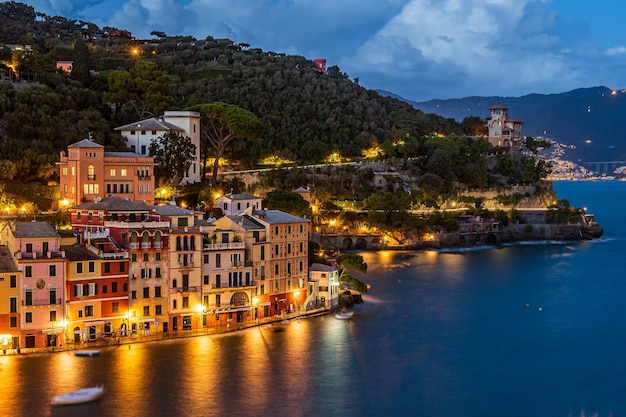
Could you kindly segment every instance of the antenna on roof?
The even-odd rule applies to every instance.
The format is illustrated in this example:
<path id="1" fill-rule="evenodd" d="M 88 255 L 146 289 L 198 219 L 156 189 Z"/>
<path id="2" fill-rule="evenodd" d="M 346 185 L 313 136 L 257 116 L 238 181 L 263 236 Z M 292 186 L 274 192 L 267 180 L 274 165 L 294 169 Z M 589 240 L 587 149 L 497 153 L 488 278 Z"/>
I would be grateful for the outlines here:
<path id="1" fill-rule="evenodd" d="M 93 139 L 93 135 L 91 131 L 88 133 L 88 138 L 91 142 Z"/>

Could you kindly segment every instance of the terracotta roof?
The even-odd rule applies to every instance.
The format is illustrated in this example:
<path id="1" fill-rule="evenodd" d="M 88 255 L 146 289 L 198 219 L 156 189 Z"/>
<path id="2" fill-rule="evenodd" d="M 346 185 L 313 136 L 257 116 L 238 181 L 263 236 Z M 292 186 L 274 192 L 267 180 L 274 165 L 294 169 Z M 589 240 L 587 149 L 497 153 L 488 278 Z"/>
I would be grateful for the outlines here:
<path id="1" fill-rule="evenodd" d="M 65 251 L 66 258 L 71 261 L 92 260 L 96 260 L 100 257 L 85 247 L 86 246 L 75 245 L 67 246 L 63 245 L 65 246 L 61 246 L 61 249 Z"/>
<path id="2" fill-rule="evenodd" d="M 67 146 L 69 147 L 67 148 L 104 148 L 104 146 L 97 143 L 89 139 L 84 139 L 80 141 Z"/>
<path id="3" fill-rule="evenodd" d="M 10 222 L 9 225 L 15 237 L 22 238 L 52 237 L 57 238 L 60 236 L 53 226 L 46 222 L 42 221 L 32 221 L 30 222 Z"/>
<path id="4" fill-rule="evenodd" d="M 115 128 L 114 130 L 119 131 L 141 130 L 150 131 L 171 131 L 184 132 L 184 129 L 171 123 L 165 121 L 159 118 L 154 117 L 147 119 L 143 120 Z"/>
<path id="5" fill-rule="evenodd" d="M 17 264 L 11 254 L 8 248 L 4 245 L 0 245 L 0 273 L 13 272 L 18 272 L 19 270 Z"/>
<path id="6" fill-rule="evenodd" d="M 113 212 L 117 211 L 136 212 L 149 212 L 152 206 L 147 205 L 145 202 L 141 201 L 130 200 L 116 196 L 109 196 L 97 201 L 84 203 L 74 207 L 75 209 L 88 210 L 97 210 Z"/>

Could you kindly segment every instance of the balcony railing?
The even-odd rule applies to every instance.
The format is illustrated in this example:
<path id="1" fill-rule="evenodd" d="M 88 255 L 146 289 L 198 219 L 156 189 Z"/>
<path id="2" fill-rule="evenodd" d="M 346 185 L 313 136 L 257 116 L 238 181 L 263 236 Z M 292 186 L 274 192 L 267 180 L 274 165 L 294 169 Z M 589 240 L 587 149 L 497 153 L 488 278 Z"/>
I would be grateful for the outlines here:
<path id="1" fill-rule="evenodd" d="M 228 250 L 241 249 L 245 249 L 245 242 L 229 242 L 227 243 L 209 243 L 204 245 L 204 251 L 219 250 Z"/>
<path id="2" fill-rule="evenodd" d="M 235 288 L 240 289 L 244 289 L 247 287 L 256 287 L 257 285 L 257 280 L 253 280 L 248 283 L 242 283 L 242 285 L 234 285 L 230 286 L 221 284 L 219 286 L 216 284 L 205 285 L 204 288 L 223 290 L 226 290 Z"/>
<path id="3" fill-rule="evenodd" d="M 170 224 L 169 222 L 147 221 L 134 222 L 118 221 L 105 221 L 104 224 L 105 227 L 114 228 L 137 229 L 146 228 L 146 229 L 155 228 L 169 228 Z"/>
<path id="4" fill-rule="evenodd" d="M 96 177 L 96 175 L 94 174 L 88 174 L 87 177 L 88 180 L 91 181 L 95 181 Z"/>
<path id="5" fill-rule="evenodd" d="M 197 292 L 201 291 L 201 286 L 189 286 L 187 287 L 177 287 L 175 288 L 176 292 L 180 293 L 193 292 Z"/>
<path id="6" fill-rule="evenodd" d="M 65 258 L 65 251 L 50 251 L 46 252 L 17 252 L 17 259 L 42 259 Z"/>
<path id="7" fill-rule="evenodd" d="M 52 300 L 48 299 L 26 300 L 22 300 L 22 306 L 41 306 L 58 305 L 62 304 L 62 298 L 57 298 Z"/>

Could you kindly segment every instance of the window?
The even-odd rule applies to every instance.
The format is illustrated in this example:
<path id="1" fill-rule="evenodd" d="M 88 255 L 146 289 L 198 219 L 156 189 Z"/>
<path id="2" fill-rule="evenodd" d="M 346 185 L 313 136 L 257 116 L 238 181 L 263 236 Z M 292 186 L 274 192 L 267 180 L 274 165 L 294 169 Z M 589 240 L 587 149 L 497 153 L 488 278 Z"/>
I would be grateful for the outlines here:
<path id="1" fill-rule="evenodd" d="M 32 277 L 32 266 L 26 266 L 25 269 L 25 277 Z"/>
<path id="2" fill-rule="evenodd" d="M 177 309 L 177 301 L 175 298 L 172 303 L 172 306 L 174 310 Z"/>
<path id="3" fill-rule="evenodd" d="M 10 313 L 17 313 L 17 297 L 10 297 Z"/>
<path id="4" fill-rule="evenodd" d="M 221 286 L 221 276 L 220 274 L 216 274 L 216 282 L 215 286 L 216 288 L 220 288 Z"/>
<path id="5" fill-rule="evenodd" d="M 146 149 L 147 151 L 146 145 L 141 145 L 141 154 L 144 155 L 146 154 Z M 142 134 L 145 134 L 145 132 L 142 132 Z"/>
<path id="6" fill-rule="evenodd" d="M 260 295 L 264 295 L 265 293 L 265 286 L 263 283 L 260 287 Z"/>
<path id="7" fill-rule="evenodd" d="M 11 275 L 10 278 L 10 288 L 16 288 L 17 286 L 17 276 L 15 275 Z"/>
<path id="8" fill-rule="evenodd" d="M 62 170 L 62 174 L 63 176 L 67 176 L 68 174 L 68 169 L 67 167 L 63 167 Z"/>
<path id="9" fill-rule="evenodd" d="M 131 291 L 131 299 L 137 299 L 137 295 L 135 290 Z"/>
<path id="10" fill-rule="evenodd" d="M 49 312 L 49 318 L 51 322 L 53 322 L 57 320 L 57 312 L 54 310 Z"/>
<path id="11" fill-rule="evenodd" d="M 149 256 L 148 253 L 144 253 L 143 256 L 143 261 L 146 262 L 149 260 Z"/>
<path id="12" fill-rule="evenodd" d="M 119 302 L 112 302 L 112 312 L 115 313 L 119 312 Z"/>
<path id="13" fill-rule="evenodd" d="M 160 267 L 156 267 L 155 270 L 155 278 L 161 278 L 161 269 Z"/>
<path id="14" fill-rule="evenodd" d="M 275 228 L 275 235 L 278 235 L 279 233 L 279 228 L 277 225 Z"/>
<path id="15" fill-rule="evenodd" d="M 51 277 L 55 277 L 56 275 L 56 265 L 49 265 L 49 276 Z"/>
<path id="16" fill-rule="evenodd" d="M 110 175 L 111 177 L 115 177 L 116 175 L 116 169 L 112 169 L 114 168 L 110 169 Z"/>
<path id="17" fill-rule="evenodd" d="M 182 296 L 182 308 L 189 308 L 189 298 L 188 296 L 184 296 L 183 298 Z"/>
<path id="18" fill-rule="evenodd" d="M 108 292 L 108 287 L 107 285 L 103 285 L 102 288 L 102 294 L 107 294 Z"/>
<path id="19" fill-rule="evenodd" d="M 275 246 L 275 255 L 279 255 L 279 246 L 277 243 Z"/>
<path id="20" fill-rule="evenodd" d="M 161 315 L 162 313 L 162 306 L 160 305 L 156 305 L 155 308 L 155 315 Z"/>
<path id="21" fill-rule="evenodd" d="M 277 262 L 275 265 L 275 268 L 274 275 L 277 276 L 279 275 L 279 266 Z"/>
<path id="22" fill-rule="evenodd" d="M 143 298 L 149 298 L 149 287 L 144 287 L 143 290 Z"/>
<path id="23" fill-rule="evenodd" d="M 85 306 L 85 316 L 88 317 L 92 317 L 94 314 L 94 306 L 92 305 L 87 305 L 89 306 Z"/>
<path id="24" fill-rule="evenodd" d="M 209 277 L 208 275 L 204 275 L 203 280 L 204 285 L 209 285 Z"/>
<path id="25" fill-rule="evenodd" d="M 221 296 L 222 295 L 218 294 L 216 296 L 216 307 L 220 307 L 221 305 Z"/>
<path id="26" fill-rule="evenodd" d="M 118 291 L 118 283 L 116 282 L 112 282 L 111 285 L 112 289 L 112 293 L 117 293 Z"/>
<path id="27" fill-rule="evenodd" d="M 128 285 L 127 283 L 123 283 L 123 292 L 127 292 L 128 290 Z"/>
<path id="28" fill-rule="evenodd" d="M 82 274 L 83 272 L 83 264 L 80 262 L 79 261 L 76 265 L 76 273 L 78 274 Z"/>
<path id="29" fill-rule="evenodd" d="M 291 243 L 288 243 L 287 246 L 287 254 L 291 254 Z"/>
<path id="30" fill-rule="evenodd" d="M 121 175 L 122 177 L 126 177 L 127 175 L 127 169 L 121 169 Z"/>
<path id="31" fill-rule="evenodd" d="M 108 262 L 106 263 L 104 263 L 104 272 L 106 273 L 110 273 L 111 269 L 110 267 L 110 263 Z"/>
<path id="32" fill-rule="evenodd" d="M 261 246 L 260 249 L 260 260 L 265 260 L 265 246 Z"/>
<path id="33" fill-rule="evenodd" d="M 137 255 L 138 254 L 134 253 L 131 256 L 131 261 L 133 262 L 137 262 Z"/>
<path id="34" fill-rule="evenodd" d="M 28 306 L 32 306 L 33 304 L 33 297 L 32 290 L 26 290 L 25 292 L 25 296 L 24 305 Z"/>
<path id="35" fill-rule="evenodd" d="M 89 273 L 94 273 L 95 271 L 95 262 L 91 261 L 88 264 L 88 269 Z"/>
<path id="36" fill-rule="evenodd" d="M 209 264 L 209 256 L 210 255 L 206 254 L 204 256 L 204 264 Z"/>
<path id="37" fill-rule="evenodd" d="M 143 306 L 143 316 L 145 317 L 150 315 L 150 307 L 148 306 Z"/>
<path id="38" fill-rule="evenodd" d="M 161 288 L 162 287 L 159 286 L 155 287 L 155 296 L 156 298 L 160 298 L 161 296 Z"/>
<path id="39" fill-rule="evenodd" d="M 216 265 L 214 265 L 218 268 L 221 268 L 221 254 L 217 253 L 219 254 L 216 254 Z"/>
<path id="40" fill-rule="evenodd" d="M 32 323 L 32 312 L 26 312 L 25 315 L 25 322 L 28 323 Z"/>
<path id="41" fill-rule="evenodd" d="M 160 261 L 161 259 L 161 254 L 160 252 L 156 252 L 155 255 L 155 259 L 156 261 Z"/>
<path id="42" fill-rule="evenodd" d="M 13 327 L 17 327 L 17 317 L 10 317 L 10 327 L 15 328 Z"/>

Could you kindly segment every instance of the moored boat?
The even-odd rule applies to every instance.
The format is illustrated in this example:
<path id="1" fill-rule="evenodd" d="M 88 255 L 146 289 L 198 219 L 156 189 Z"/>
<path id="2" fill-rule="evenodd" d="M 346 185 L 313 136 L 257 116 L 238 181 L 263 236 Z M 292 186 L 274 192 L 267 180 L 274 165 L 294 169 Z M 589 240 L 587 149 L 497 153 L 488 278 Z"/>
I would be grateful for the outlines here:
<path id="1" fill-rule="evenodd" d="M 74 352 L 75 356 L 83 357 L 87 357 L 98 356 L 101 352 L 97 349 L 85 349 L 83 350 L 79 350 Z"/>
<path id="2" fill-rule="evenodd" d="M 52 399 L 52 405 L 69 405 L 80 404 L 95 401 L 101 398 L 104 393 L 104 386 L 97 386 L 82 389 L 64 394 L 56 396 Z"/>
<path id="3" fill-rule="evenodd" d="M 344 320 L 346 319 L 350 319 L 354 315 L 354 311 L 350 310 L 345 309 L 347 308 L 342 308 L 341 310 L 335 313 L 335 318 Z"/>

